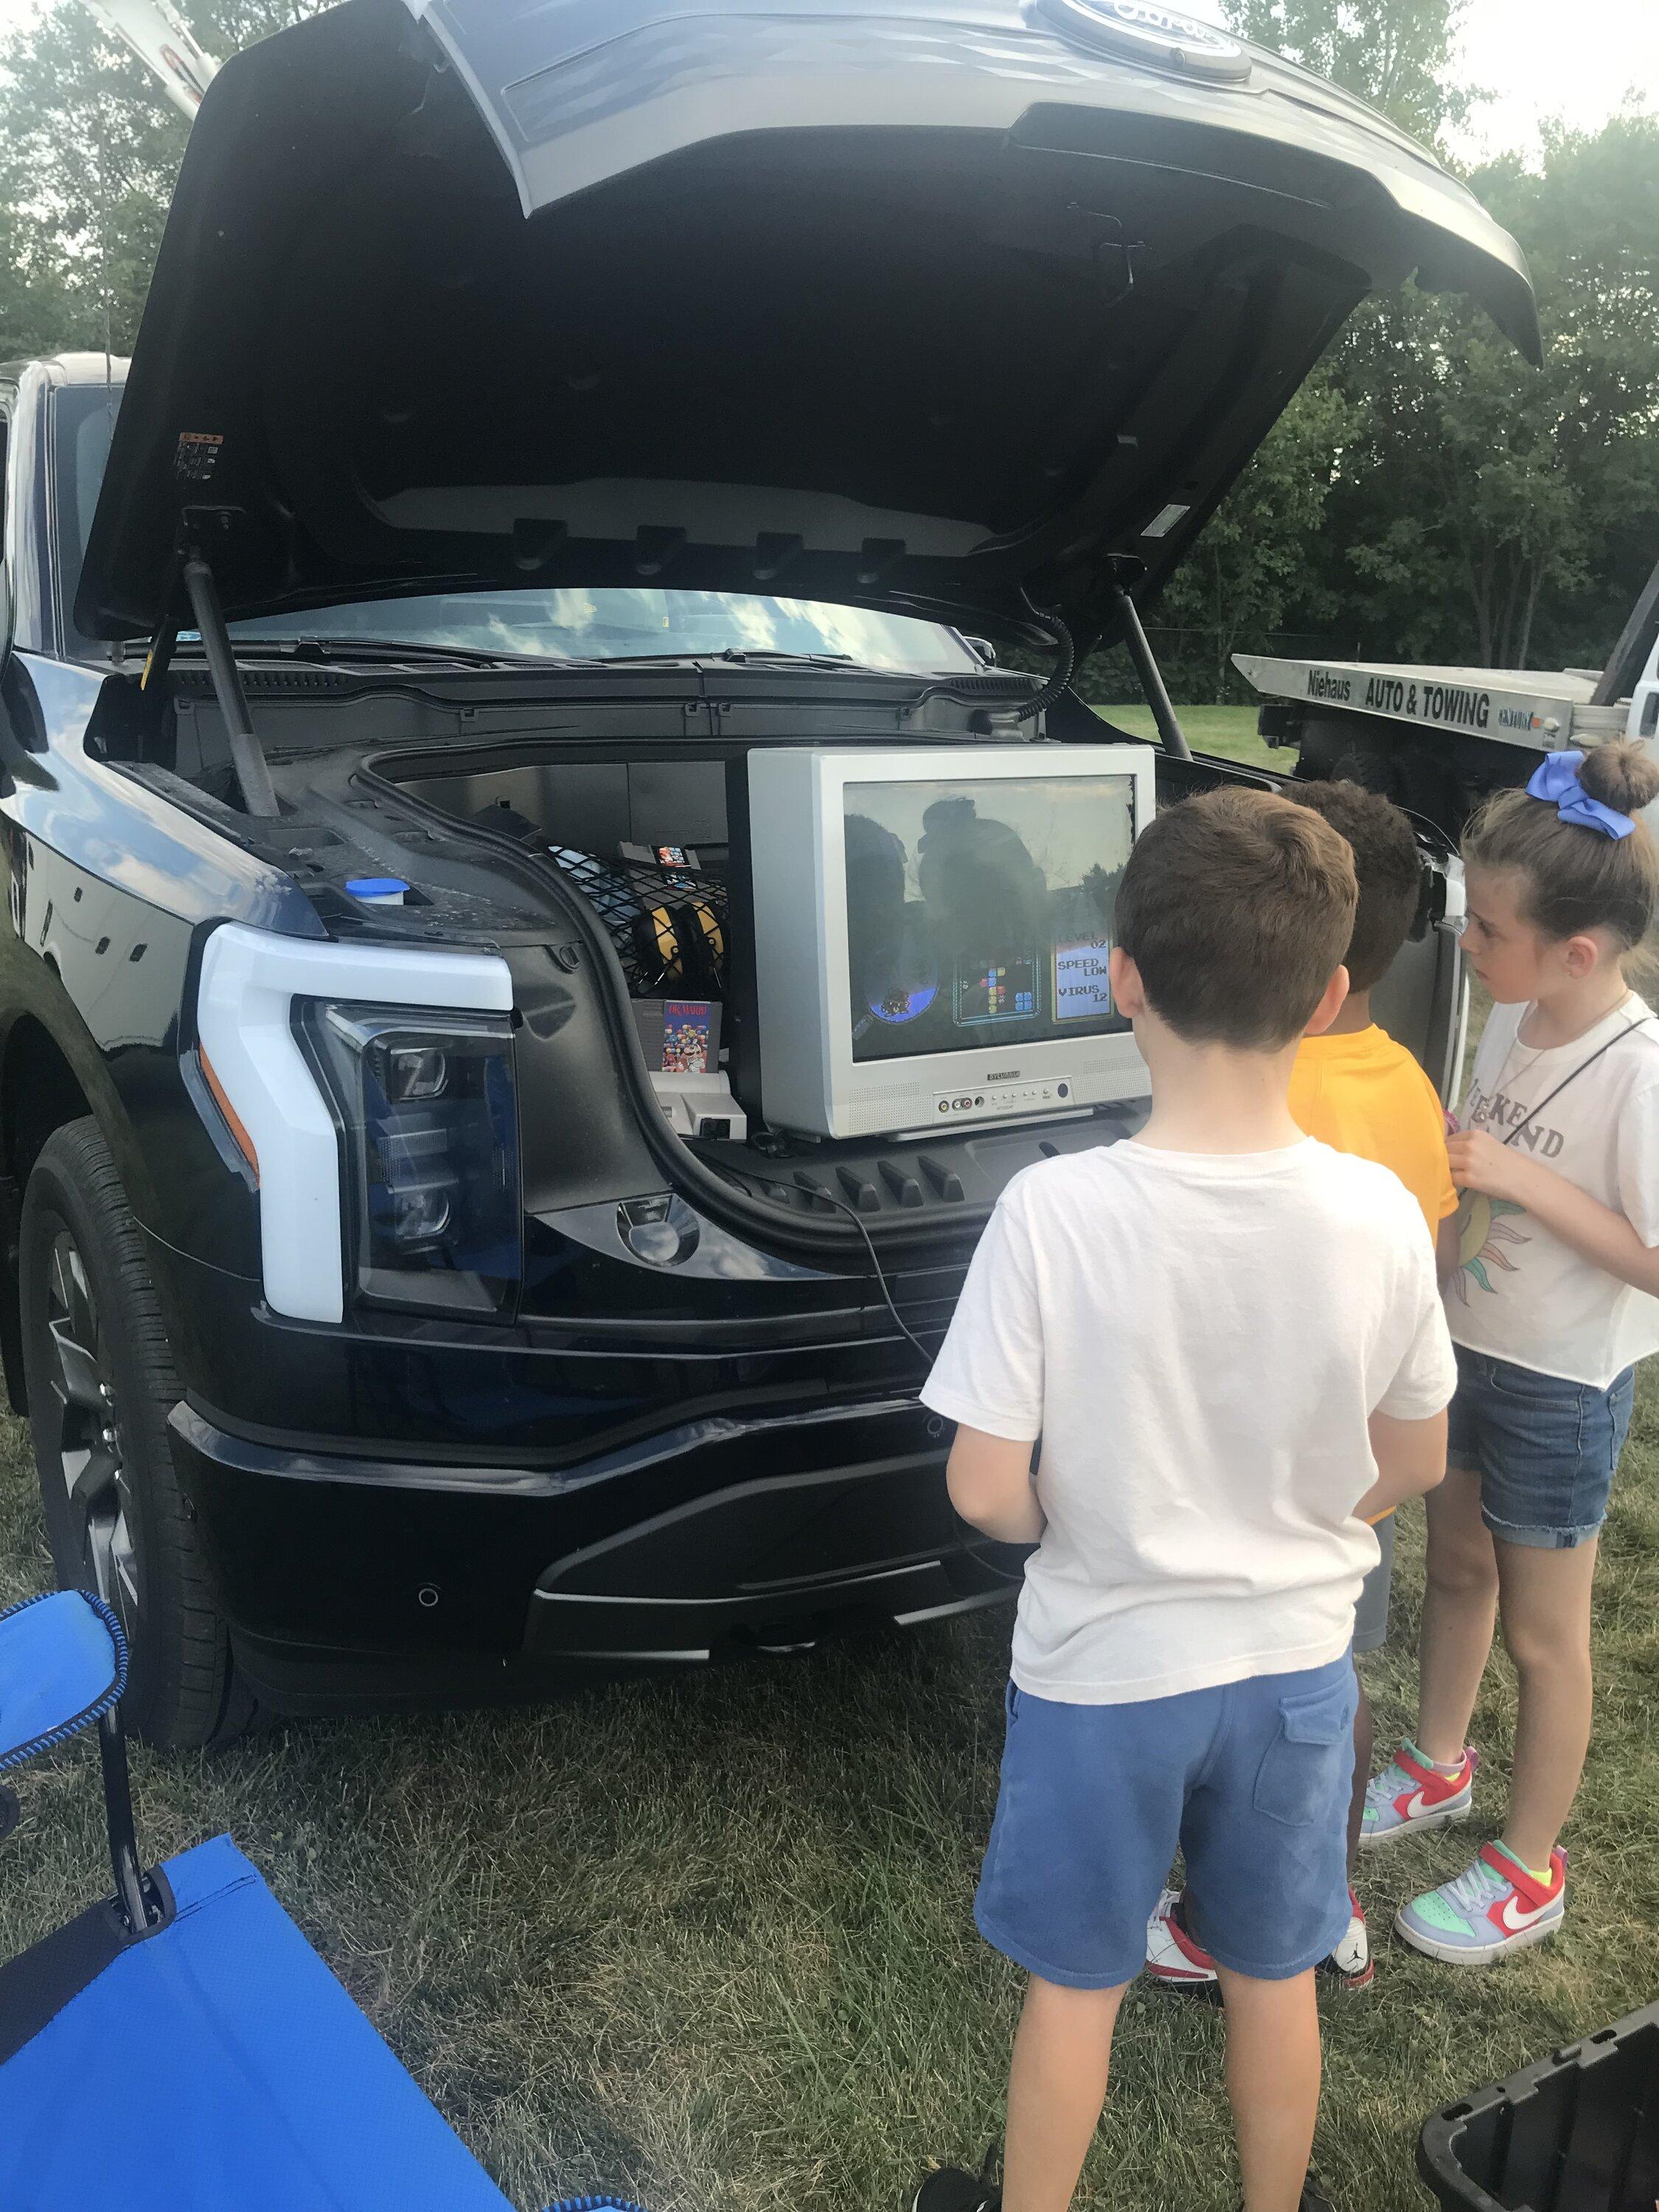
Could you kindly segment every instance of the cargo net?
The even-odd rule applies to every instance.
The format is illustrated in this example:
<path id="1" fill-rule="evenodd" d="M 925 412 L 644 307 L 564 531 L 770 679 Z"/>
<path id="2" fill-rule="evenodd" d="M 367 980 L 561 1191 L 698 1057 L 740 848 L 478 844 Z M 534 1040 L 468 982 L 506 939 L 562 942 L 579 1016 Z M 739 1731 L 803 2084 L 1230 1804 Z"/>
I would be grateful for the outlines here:
<path id="1" fill-rule="evenodd" d="M 722 1000 L 726 995 L 729 902 L 724 883 L 690 868 L 664 868 L 623 860 L 608 861 L 580 851 L 555 846 L 548 848 L 550 859 L 588 900 L 612 941 L 633 998 L 649 998 L 669 994 Z"/>

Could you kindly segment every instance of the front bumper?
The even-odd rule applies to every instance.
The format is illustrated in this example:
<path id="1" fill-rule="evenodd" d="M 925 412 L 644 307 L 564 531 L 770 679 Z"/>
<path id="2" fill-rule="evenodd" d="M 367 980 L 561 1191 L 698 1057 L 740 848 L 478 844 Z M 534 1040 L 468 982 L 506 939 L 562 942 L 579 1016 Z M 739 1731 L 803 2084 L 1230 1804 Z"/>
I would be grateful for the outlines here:
<path id="1" fill-rule="evenodd" d="M 284 1711 L 324 1711 L 416 1701 L 534 1697 L 571 1674 L 701 1662 L 745 1650 L 788 1648 L 868 1626 L 917 1623 L 1008 1597 L 1018 1557 L 969 1540 L 948 1506 L 943 1425 L 912 1398 L 895 1395 L 850 1403 L 704 1417 L 556 1469 L 346 1457 L 240 1435 L 185 1403 L 173 1415 L 174 1454 L 216 1576 L 241 1671 L 262 1701 Z"/>

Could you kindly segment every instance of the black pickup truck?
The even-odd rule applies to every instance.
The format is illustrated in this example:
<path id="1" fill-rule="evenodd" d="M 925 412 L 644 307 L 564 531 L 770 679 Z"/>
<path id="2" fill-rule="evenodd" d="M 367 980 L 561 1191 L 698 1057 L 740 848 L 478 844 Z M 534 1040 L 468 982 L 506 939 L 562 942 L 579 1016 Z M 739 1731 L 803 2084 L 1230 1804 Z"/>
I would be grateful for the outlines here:
<path id="1" fill-rule="evenodd" d="M 657 0 L 451 0 L 417 16 L 395 0 L 350 0 L 229 63 L 195 125 L 131 364 L 82 355 L 0 369 L 5 482 L 0 688 L 0 1139 L 6 1226 L 0 1322 L 11 1401 L 29 1414 L 57 1571 L 106 1591 L 133 1634 L 136 1720 L 158 1742 L 201 1745 L 269 1711 L 532 1695 L 572 1674 L 805 1644 L 860 1620 L 922 1622 L 1004 1595 L 1003 1566 L 953 1524 L 918 1373 L 997 1193 L 1026 1164 L 1132 1128 L 1134 1108 L 1023 1114 L 930 1139 L 804 1141 L 763 1117 L 744 763 L 755 747 L 1098 744 L 1103 726 L 1066 688 L 1073 653 L 1126 636 L 1158 696 L 1138 615 L 1359 299 L 1407 278 L 1474 293 L 1523 349 L 1537 348 L 1525 267 L 1466 191 L 1383 120 L 1285 64 L 1150 7 L 1110 0 L 845 0 L 835 9 Z M 1387 986 L 1385 1016 L 1449 1088 L 1461 1037 L 1455 861 L 1425 826 L 1423 926 Z M 664 990 L 723 1013 L 708 1071 L 728 1110 L 670 1118 L 636 1018 Z M 1254 772 L 1190 757 L 1163 702 L 1162 799 Z M 1005 667 L 988 638 L 1048 659 L 1050 679 Z"/>

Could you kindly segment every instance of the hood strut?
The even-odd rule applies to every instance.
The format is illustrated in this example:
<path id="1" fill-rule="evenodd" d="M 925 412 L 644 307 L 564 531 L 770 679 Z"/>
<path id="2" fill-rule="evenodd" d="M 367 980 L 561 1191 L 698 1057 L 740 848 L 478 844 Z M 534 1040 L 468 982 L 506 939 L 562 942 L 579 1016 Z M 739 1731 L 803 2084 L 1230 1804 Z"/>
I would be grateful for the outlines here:
<path id="1" fill-rule="evenodd" d="M 246 808 L 250 815 L 276 817 L 280 811 L 269 768 L 259 746 L 227 629 L 219 596 L 210 567 L 198 550 L 191 550 L 182 563 L 182 578 L 203 642 L 216 701 L 225 721 L 232 762 Z"/>
<path id="2" fill-rule="evenodd" d="M 1191 751 L 1133 600 L 1121 579 L 1114 584 L 1112 596 L 1123 625 L 1123 641 L 1133 664 L 1165 750 L 1175 758 L 1191 759 Z"/>

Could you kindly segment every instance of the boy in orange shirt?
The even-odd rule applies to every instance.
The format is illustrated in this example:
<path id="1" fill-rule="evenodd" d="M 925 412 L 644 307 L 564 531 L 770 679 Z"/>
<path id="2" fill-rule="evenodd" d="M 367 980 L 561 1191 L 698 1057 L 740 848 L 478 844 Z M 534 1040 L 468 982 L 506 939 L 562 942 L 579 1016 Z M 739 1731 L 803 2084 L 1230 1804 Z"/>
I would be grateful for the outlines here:
<path id="1" fill-rule="evenodd" d="M 1391 1168 L 1421 1207 L 1431 1239 L 1438 1243 L 1459 1203 L 1449 1170 L 1443 1103 L 1419 1062 L 1371 1019 L 1370 996 L 1405 942 L 1418 908 L 1423 865 L 1412 826 L 1401 811 L 1383 797 L 1346 781 L 1285 785 L 1283 795 L 1321 814 L 1352 847 L 1360 896 L 1348 953 L 1349 996 L 1334 1023 L 1322 1035 L 1303 1038 L 1293 1068 L 1288 1101 L 1292 1117 L 1307 1133 L 1338 1150 L 1370 1158 Z M 1148 1969 L 1153 1978 L 1175 1985 L 1202 1987 L 1214 1984 L 1213 1966 L 1185 1928 L 1180 1897 L 1168 1891 L 1149 1927 Z M 1366 1582 L 1356 1612 L 1355 1656 L 1381 1649 L 1387 1642 L 1395 1534 L 1391 1515 L 1376 1528 L 1382 1556 Z M 1357 1856 L 1374 1740 L 1372 1715 L 1362 1680 L 1355 1722 L 1356 1771 L 1349 1830 L 1350 1869 Z M 1351 1990 L 1369 1985 L 1374 1972 L 1364 1915 L 1356 1897 L 1348 1932 L 1326 1965 Z"/>

